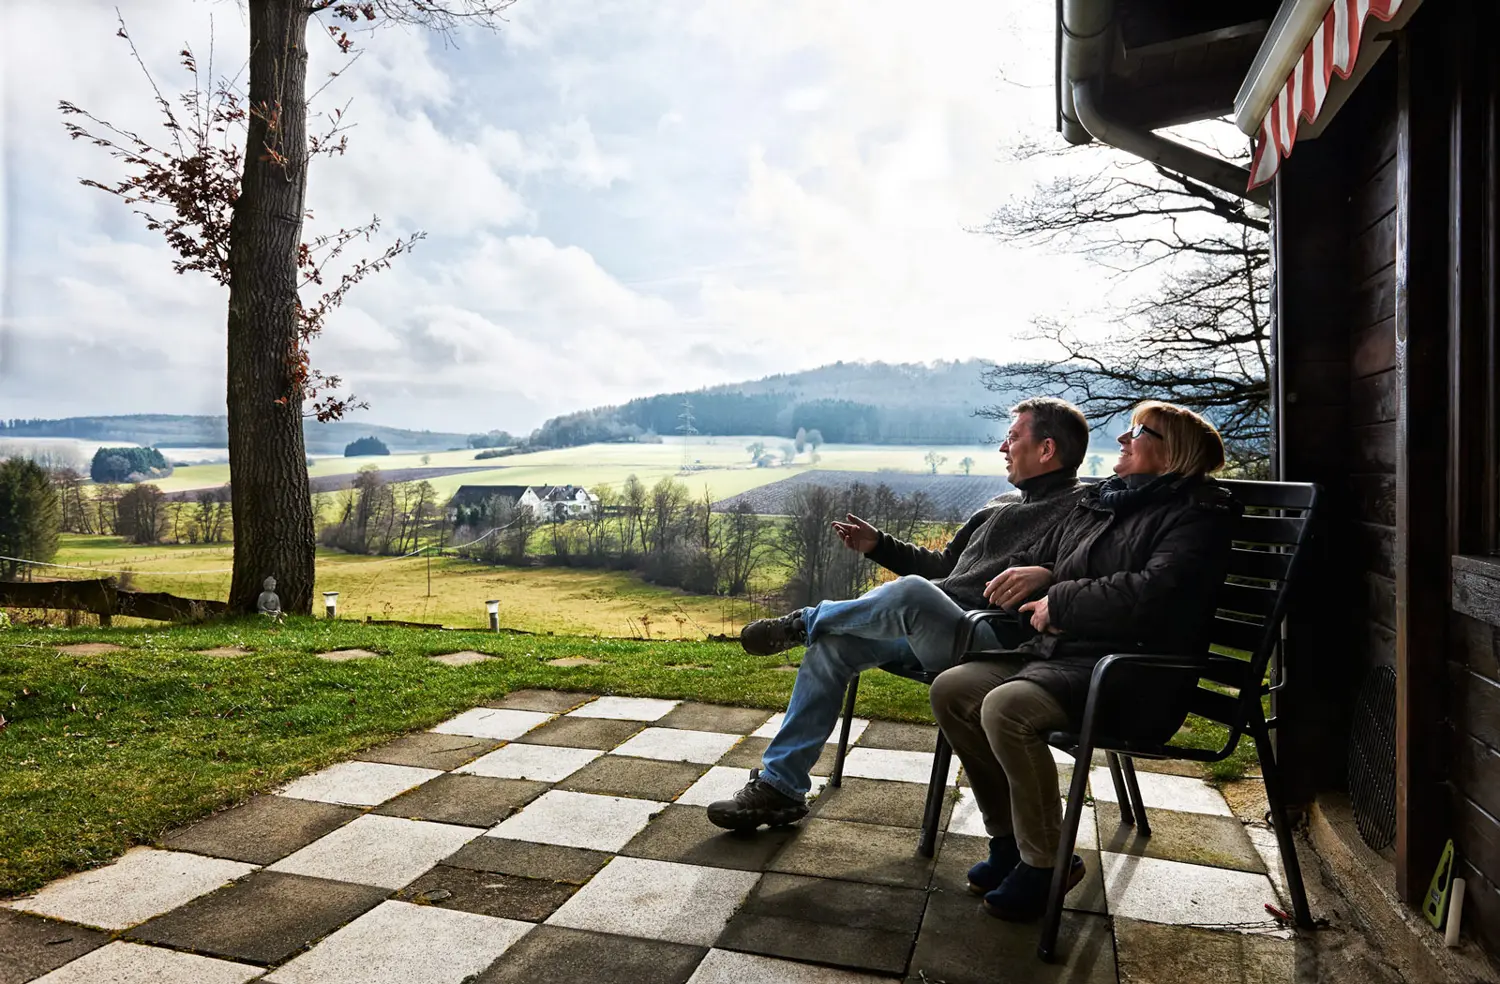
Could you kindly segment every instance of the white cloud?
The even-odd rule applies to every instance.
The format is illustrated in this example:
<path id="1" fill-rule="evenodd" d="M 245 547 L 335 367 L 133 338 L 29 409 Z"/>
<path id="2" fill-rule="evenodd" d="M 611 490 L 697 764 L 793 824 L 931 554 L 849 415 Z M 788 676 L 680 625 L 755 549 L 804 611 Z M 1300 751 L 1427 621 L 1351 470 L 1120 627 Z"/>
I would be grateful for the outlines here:
<path id="1" fill-rule="evenodd" d="M 452 46 L 420 30 L 384 29 L 358 38 L 364 55 L 317 97 L 316 112 L 348 106 L 349 154 L 316 163 L 309 182 L 310 234 L 383 218 L 372 253 L 398 234 L 425 229 L 426 242 L 354 291 L 314 349 L 317 362 L 375 401 L 372 419 L 413 426 L 529 428 L 549 414 L 668 389 L 714 384 L 841 359 L 1011 358 L 1031 317 L 1098 300 L 1109 285 L 1076 259 L 1002 246 L 968 231 L 1057 162 L 1012 162 L 1003 147 L 1051 130 L 1051 6 L 942 0 L 921 9 L 881 0 L 520 0 L 498 33 L 463 32 Z M 112 0 L 12 0 L 0 7 L 5 200 L 9 228 L 0 370 L 0 416 L 144 410 L 197 412 L 222 405 L 224 292 L 201 277 L 173 275 L 168 250 L 117 202 L 72 180 L 122 173 L 98 148 L 65 140 L 55 105 L 63 97 L 127 126 L 158 134 L 147 87 L 114 34 Z M 212 14 L 220 75 L 239 72 L 248 35 L 238 7 L 173 0 L 129 0 L 120 5 L 148 65 L 167 92 L 183 81 L 174 54 L 187 40 L 205 57 Z M 347 63 L 325 39 L 310 38 L 313 86 Z"/>

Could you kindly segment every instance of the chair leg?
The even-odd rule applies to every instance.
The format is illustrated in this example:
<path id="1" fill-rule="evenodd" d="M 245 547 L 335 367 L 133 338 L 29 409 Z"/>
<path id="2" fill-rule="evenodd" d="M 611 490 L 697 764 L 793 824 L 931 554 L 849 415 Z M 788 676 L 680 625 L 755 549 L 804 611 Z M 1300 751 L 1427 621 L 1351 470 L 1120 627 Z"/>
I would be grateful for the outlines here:
<path id="1" fill-rule="evenodd" d="M 830 785 L 835 788 L 841 787 L 848 742 L 853 719 L 859 680 L 857 673 L 851 680 L 847 691 L 835 761 L 830 780 Z"/>
<path id="2" fill-rule="evenodd" d="M 1133 811 L 1135 815 L 1137 833 L 1143 837 L 1151 837 L 1151 831 L 1143 799 L 1140 792 L 1132 757 L 1128 756 L 1120 756 L 1121 765 L 1127 789 L 1130 795 Z"/>
<path id="3" fill-rule="evenodd" d="M 1250 724 L 1262 770 L 1269 809 L 1284 868 L 1288 890 L 1292 901 L 1294 921 L 1298 928 L 1309 930 L 1314 926 L 1307 899 L 1294 839 L 1285 806 L 1281 775 L 1266 723 L 1257 712 Z"/>
<path id="4" fill-rule="evenodd" d="M 927 794 L 922 828 L 919 840 L 918 850 L 921 857 L 930 858 L 934 855 L 937 836 L 940 825 L 944 799 L 947 793 L 946 778 L 951 765 L 952 749 L 945 736 L 939 731 Z"/>
<path id="5" fill-rule="evenodd" d="M 1075 762 L 1054 865 L 1047 905 L 1037 949 L 1038 956 L 1045 962 L 1053 962 L 1058 938 L 1069 873 L 1085 798 L 1088 779 L 1088 764 L 1091 760 L 1092 748 L 1082 743 L 1075 751 Z"/>
<path id="6" fill-rule="evenodd" d="M 1119 806 L 1120 820 L 1123 825 L 1130 826 L 1136 823 L 1129 792 L 1124 781 L 1119 756 L 1113 752 L 1106 752 L 1106 759 Z M 1085 765 L 1085 772 L 1089 768 Z"/>

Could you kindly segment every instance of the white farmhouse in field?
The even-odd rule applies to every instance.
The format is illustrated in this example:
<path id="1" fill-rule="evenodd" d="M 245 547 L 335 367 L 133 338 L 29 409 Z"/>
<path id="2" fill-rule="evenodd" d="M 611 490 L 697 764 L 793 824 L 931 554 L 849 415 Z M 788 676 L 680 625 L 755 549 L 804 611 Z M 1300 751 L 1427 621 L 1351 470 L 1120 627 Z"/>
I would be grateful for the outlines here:
<path id="1" fill-rule="evenodd" d="M 466 485 L 461 487 L 450 502 L 448 511 L 450 522 L 457 522 L 461 511 L 481 505 L 494 498 L 506 498 L 514 500 L 518 507 L 527 508 L 535 518 L 542 520 L 574 518 L 592 514 L 598 503 L 598 497 L 583 487 L 568 485 L 502 486 Z"/>

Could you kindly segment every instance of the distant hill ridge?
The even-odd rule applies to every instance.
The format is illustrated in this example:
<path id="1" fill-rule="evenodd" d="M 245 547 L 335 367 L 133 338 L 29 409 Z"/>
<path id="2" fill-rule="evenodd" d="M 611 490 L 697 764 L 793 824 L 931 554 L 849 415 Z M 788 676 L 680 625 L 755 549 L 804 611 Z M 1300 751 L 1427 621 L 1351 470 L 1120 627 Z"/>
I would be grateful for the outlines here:
<path id="1" fill-rule="evenodd" d="M 992 392 L 982 385 L 981 374 L 988 364 L 978 359 L 928 364 L 894 364 L 879 362 L 841 362 L 802 372 L 774 375 L 758 380 L 639 398 L 620 405 L 598 407 L 552 418 L 531 436 L 534 444 L 558 447 L 605 441 L 625 441 L 679 434 L 684 423 L 684 400 L 691 404 L 694 432 L 715 435 L 779 435 L 791 438 L 799 429 L 818 430 L 826 443 L 933 444 L 976 443 L 998 431 L 996 422 L 974 416 L 979 407 L 1012 403 L 1013 394 Z"/>
<path id="2" fill-rule="evenodd" d="M 227 447 L 227 418 L 223 416 L 141 414 L 53 419 L 18 419 L 0 422 L 0 437 L 54 437 L 106 442 L 113 441 L 151 446 L 174 447 Z M 408 430 L 367 423 L 348 421 L 325 423 L 308 421 L 303 424 L 306 448 L 309 453 L 342 453 L 346 444 L 360 437 L 375 436 L 396 451 L 436 451 L 467 446 L 467 434 Z"/>

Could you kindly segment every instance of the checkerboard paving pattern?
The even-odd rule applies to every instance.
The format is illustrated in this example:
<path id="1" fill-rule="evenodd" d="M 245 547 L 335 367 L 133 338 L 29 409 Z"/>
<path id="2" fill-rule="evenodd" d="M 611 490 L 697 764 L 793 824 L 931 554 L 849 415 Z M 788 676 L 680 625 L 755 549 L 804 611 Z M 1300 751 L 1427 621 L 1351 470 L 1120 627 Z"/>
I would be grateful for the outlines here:
<path id="1" fill-rule="evenodd" d="M 1275 837 L 1237 821 L 1218 792 L 1197 779 L 1139 772 L 1155 835 L 1145 839 L 1121 824 L 1108 772 L 1095 768 L 1077 847 L 1090 872 L 1069 897 L 1062 936 L 1066 962 L 1049 967 L 1034 962 L 1035 928 L 991 920 L 966 891 L 965 871 L 987 851 L 986 831 L 971 790 L 951 773 L 936 859 L 921 858 L 915 849 L 936 731 L 932 727 L 857 720 L 841 785 L 815 775 L 810 817 L 798 824 L 745 837 L 709 825 L 702 807 L 737 791 L 781 718 L 766 711 L 666 700 L 525 690 L 361 754 L 126 854 L 111 865 L 62 879 L 0 908 L 0 981 L 57 984 L 397 984 L 600 981 L 636 984 L 872 984 L 877 981 L 991 982 L 1002 965 L 1036 971 L 1035 980 L 1119 982 L 1118 966 L 1161 933 L 1255 934 L 1258 947 L 1294 944 L 1274 937 L 1263 906 L 1283 896 Z"/>

